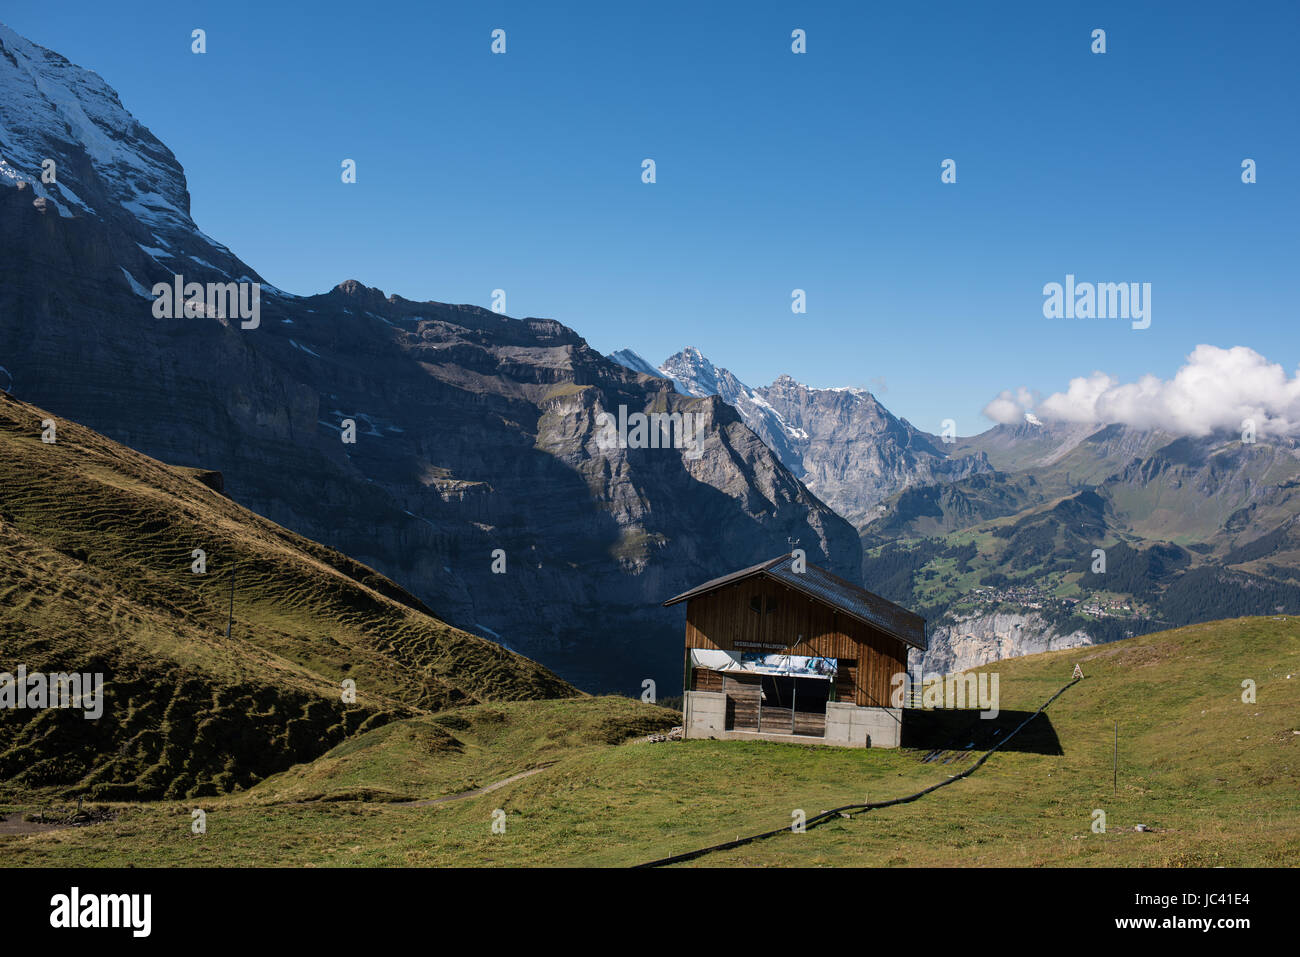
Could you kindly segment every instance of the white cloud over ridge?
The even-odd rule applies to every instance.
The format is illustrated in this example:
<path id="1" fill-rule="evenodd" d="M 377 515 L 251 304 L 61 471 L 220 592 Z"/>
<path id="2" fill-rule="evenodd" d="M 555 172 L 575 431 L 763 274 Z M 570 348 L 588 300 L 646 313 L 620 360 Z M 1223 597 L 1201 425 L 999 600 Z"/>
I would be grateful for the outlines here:
<path id="1" fill-rule="evenodd" d="M 1257 435 L 1300 436 L 1300 372 L 1289 377 L 1283 367 L 1244 345 L 1226 349 L 1203 344 L 1196 347 L 1169 381 L 1149 374 L 1127 385 L 1102 371 L 1071 379 L 1066 390 L 1037 401 L 1037 396 L 1024 388 L 1003 391 L 985 406 L 983 414 L 1001 424 L 1019 424 L 1030 411 L 1046 423 L 1124 424 L 1142 429 L 1159 430 L 1198 438 L 1221 430 L 1241 431 L 1243 420 L 1253 419 Z"/>

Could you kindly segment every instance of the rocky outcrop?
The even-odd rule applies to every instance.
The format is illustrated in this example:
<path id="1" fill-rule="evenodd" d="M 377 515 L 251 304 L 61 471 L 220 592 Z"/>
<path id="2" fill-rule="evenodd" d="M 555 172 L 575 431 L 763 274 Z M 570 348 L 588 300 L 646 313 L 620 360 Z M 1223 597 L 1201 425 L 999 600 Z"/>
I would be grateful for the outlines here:
<path id="1" fill-rule="evenodd" d="M 680 390 L 696 396 L 717 395 L 737 410 L 745 422 L 810 490 L 860 529 L 879 515 L 877 505 L 902 490 L 916 486 L 957 481 L 992 469 L 981 450 L 951 459 L 947 447 L 890 413 L 869 391 L 856 388 L 812 389 L 783 374 L 769 387 L 750 388 L 727 369 L 716 366 L 696 348 L 689 347 L 665 360 L 657 371 Z M 626 349 L 610 357 L 644 374 L 648 363 L 635 353 Z"/>
<path id="2" fill-rule="evenodd" d="M 1092 645 L 1095 641 L 1085 632 L 1080 630 L 1064 634 L 1057 633 L 1042 616 L 1035 614 L 997 612 L 961 618 L 949 623 L 938 623 L 930 632 L 927 650 L 921 662 L 924 674 L 947 674 L 963 671 L 998 660 L 1060 649 Z M 917 663 L 913 659 L 909 664 L 914 669 Z"/>
<path id="3" fill-rule="evenodd" d="M 979 454 L 950 459 L 942 444 L 890 413 L 871 393 L 861 389 L 812 389 L 787 376 L 781 376 L 771 386 L 756 391 L 796 433 L 794 441 L 803 470 L 796 472 L 808 487 L 860 529 L 876 515 L 876 506 L 899 491 L 916 486 L 950 482 L 992 470 L 985 458 Z"/>

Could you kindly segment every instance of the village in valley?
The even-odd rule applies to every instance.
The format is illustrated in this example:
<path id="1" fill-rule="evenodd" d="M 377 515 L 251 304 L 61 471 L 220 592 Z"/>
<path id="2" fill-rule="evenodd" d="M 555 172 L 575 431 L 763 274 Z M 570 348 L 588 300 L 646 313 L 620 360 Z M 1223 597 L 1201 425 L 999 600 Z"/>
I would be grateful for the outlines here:
<path id="1" fill-rule="evenodd" d="M 1096 618 L 1142 618 L 1141 614 L 1135 610 L 1131 601 L 1101 593 L 1092 593 L 1082 597 L 1062 597 L 1053 590 L 1036 584 L 1024 584 L 1004 587 L 982 586 L 973 589 L 954 604 L 963 608 L 973 607 L 983 611 L 990 611 L 1012 606 L 1022 609 L 1040 611 L 1054 611 L 1066 614 L 1080 613 Z"/>

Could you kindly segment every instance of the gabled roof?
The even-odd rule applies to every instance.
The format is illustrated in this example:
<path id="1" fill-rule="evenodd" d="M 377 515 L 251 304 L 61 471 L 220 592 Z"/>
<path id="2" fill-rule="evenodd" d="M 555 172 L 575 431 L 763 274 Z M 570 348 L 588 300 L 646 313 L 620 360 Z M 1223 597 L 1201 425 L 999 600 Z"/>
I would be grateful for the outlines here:
<path id="1" fill-rule="evenodd" d="M 794 571 L 794 554 L 787 554 L 708 581 L 664 602 L 666 607 L 753 577 L 763 577 L 785 585 L 866 624 L 876 628 L 922 651 L 926 648 L 925 620 L 912 612 L 810 563 L 806 563 L 804 572 Z"/>

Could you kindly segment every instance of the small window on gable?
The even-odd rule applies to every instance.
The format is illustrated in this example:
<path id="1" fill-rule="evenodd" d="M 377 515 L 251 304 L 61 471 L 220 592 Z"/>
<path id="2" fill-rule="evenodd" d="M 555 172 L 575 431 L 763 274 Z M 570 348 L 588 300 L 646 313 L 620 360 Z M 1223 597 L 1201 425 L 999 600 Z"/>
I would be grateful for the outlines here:
<path id="1" fill-rule="evenodd" d="M 771 613 L 778 607 L 778 602 L 776 598 L 769 596 L 756 596 L 750 599 L 750 610 L 758 614 Z M 766 601 L 766 607 L 763 606 Z"/>

